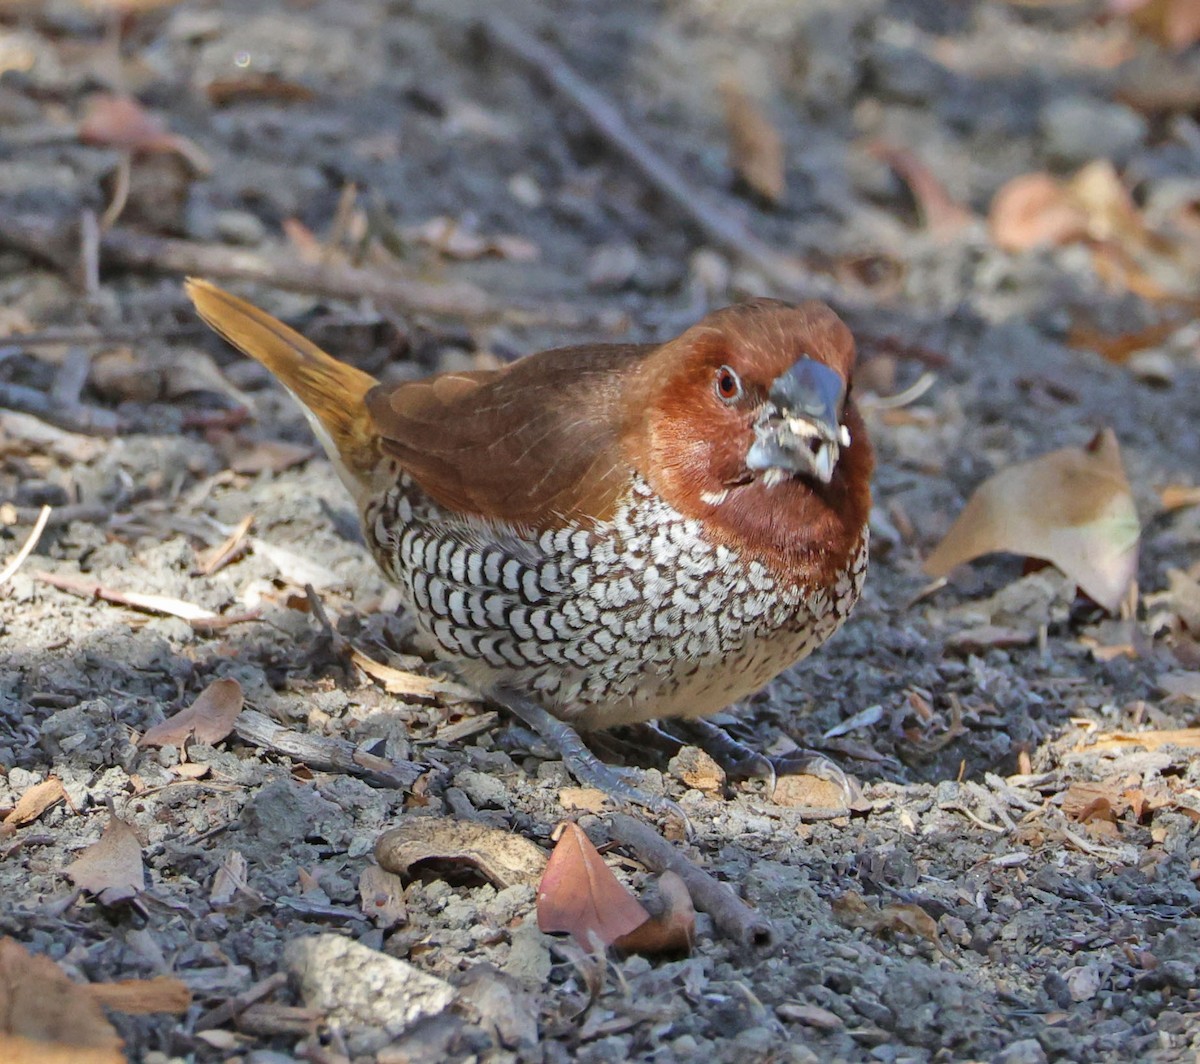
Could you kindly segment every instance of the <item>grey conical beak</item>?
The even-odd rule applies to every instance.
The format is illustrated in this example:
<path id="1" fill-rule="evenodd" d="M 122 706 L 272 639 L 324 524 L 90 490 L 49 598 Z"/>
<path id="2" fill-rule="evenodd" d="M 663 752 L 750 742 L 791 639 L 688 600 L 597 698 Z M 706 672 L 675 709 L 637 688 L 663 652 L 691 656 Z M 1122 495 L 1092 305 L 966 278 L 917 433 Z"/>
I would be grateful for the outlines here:
<path id="1" fill-rule="evenodd" d="M 755 441 L 747 455 L 746 464 L 750 470 L 763 473 L 769 485 L 793 476 L 810 476 L 825 484 L 831 481 L 842 448 L 850 445 L 849 433 L 841 423 L 846 391 L 844 380 L 835 371 L 811 358 L 803 357 L 772 383 L 767 401 L 754 426 Z"/>

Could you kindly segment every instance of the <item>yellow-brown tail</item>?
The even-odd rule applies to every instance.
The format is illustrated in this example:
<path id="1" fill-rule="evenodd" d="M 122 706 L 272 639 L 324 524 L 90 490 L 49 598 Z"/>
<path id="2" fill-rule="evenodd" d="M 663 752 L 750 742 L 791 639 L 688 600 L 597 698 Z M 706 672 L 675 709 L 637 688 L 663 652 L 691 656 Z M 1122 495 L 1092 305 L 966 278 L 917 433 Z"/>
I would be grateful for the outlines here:
<path id="1" fill-rule="evenodd" d="M 188 278 L 185 288 L 201 318 L 227 341 L 268 368 L 301 404 L 322 444 L 356 498 L 367 485 L 371 472 L 378 467 L 380 455 L 378 435 L 365 405 L 365 396 L 378 382 L 365 372 L 335 359 L 277 319 L 244 300 L 203 279 Z"/>

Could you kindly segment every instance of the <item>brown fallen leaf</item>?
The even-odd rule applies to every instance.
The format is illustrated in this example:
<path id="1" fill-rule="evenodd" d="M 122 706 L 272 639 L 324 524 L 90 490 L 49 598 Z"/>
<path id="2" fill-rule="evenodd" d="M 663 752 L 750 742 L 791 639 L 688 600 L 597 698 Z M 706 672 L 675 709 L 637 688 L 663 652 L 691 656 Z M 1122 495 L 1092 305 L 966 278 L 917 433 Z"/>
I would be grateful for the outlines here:
<path id="1" fill-rule="evenodd" d="M 1087 220 L 1081 208 L 1069 200 L 1058 180 L 1046 173 L 1030 173 L 1013 178 L 994 195 L 989 213 L 988 224 L 993 241 L 1004 251 L 1019 252 L 1038 247 L 1062 246 L 1082 238 L 1087 232 Z"/>
<path id="2" fill-rule="evenodd" d="M 614 941 L 612 946 L 623 953 L 655 956 L 665 954 L 687 954 L 691 952 L 695 939 L 696 912 L 691 896 L 682 878 L 675 872 L 669 870 L 662 873 L 657 882 L 657 891 L 662 909 L 632 931 Z"/>
<path id="3" fill-rule="evenodd" d="M 244 697 L 241 686 L 236 679 L 227 678 L 214 681 L 200 693 L 191 705 L 149 729 L 140 738 L 138 745 L 160 747 L 169 745 L 181 747 L 191 740 L 210 745 L 220 742 L 233 730 L 234 723 L 244 704 Z"/>
<path id="4" fill-rule="evenodd" d="M 144 153 L 172 152 L 181 156 L 199 175 L 211 172 L 211 163 L 203 151 L 188 138 L 170 132 L 165 119 L 149 112 L 133 97 L 106 93 L 95 93 L 87 102 L 78 131 L 79 138 L 83 143 Z"/>
<path id="5" fill-rule="evenodd" d="M 230 469 L 241 475 L 252 476 L 265 472 L 280 473 L 306 462 L 317 453 L 313 446 L 296 444 L 279 440 L 262 440 L 247 444 L 231 434 L 221 448 L 224 453 Z"/>
<path id="6" fill-rule="evenodd" d="M 583 949 L 590 952 L 599 945 L 605 947 L 644 924 L 650 917 L 649 913 L 617 879 L 581 828 L 573 822 L 567 822 L 542 876 L 537 893 L 538 928 L 545 933 L 564 932 L 571 934 Z"/>
<path id="7" fill-rule="evenodd" d="M 730 166 L 736 176 L 754 193 L 774 207 L 783 200 L 786 190 L 784 142 L 775 126 L 732 74 L 728 74 L 719 82 L 719 91 L 723 101 L 729 142 Z"/>
<path id="8" fill-rule="evenodd" d="M 1136 577 L 1140 527 L 1115 434 L 1104 429 L 1086 449 L 1066 448 L 1000 471 L 979 486 L 941 543 L 926 560 L 925 569 L 932 577 L 945 576 L 958 565 L 992 552 L 1007 552 L 1051 562 L 1102 607 L 1116 613 Z"/>
<path id="9" fill-rule="evenodd" d="M 107 1007 L 129 1015 L 160 1013 L 183 1014 L 191 1005 L 191 992 L 185 983 L 173 977 L 160 976 L 149 979 L 133 979 L 114 982 L 89 984 L 83 987 L 94 1000 Z"/>
<path id="10" fill-rule="evenodd" d="M 1164 510 L 1169 512 L 1175 510 L 1200 505 L 1200 486 L 1180 485 L 1167 485 L 1159 490 L 1160 500 Z"/>
<path id="11" fill-rule="evenodd" d="M 405 670 L 399 670 L 370 658 L 356 648 L 351 655 L 351 660 L 368 675 L 382 683 L 386 691 L 391 694 L 425 697 L 441 696 L 466 701 L 479 699 L 477 693 L 469 688 L 451 681 L 422 675 Z"/>
<path id="12" fill-rule="evenodd" d="M 476 870 L 499 889 L 518 884 L 535 885 L 546 867 L 546 856 L 540 848 L 520 835 L 479 823 L 442 819 L 441 817 L 406 817 L 400 825 L 382 834 L 375 845 L 375 858 L 382 869 L 409 878 L 414 878 L 416 866 L 448 867 L 462 870 L 464 866 Z"/>
<path id="13" fill-rule="evenodd" d="M 972 214 L 952 197 L 944 184 L 920 158 L 907 148 L 897 148 L 885 143 L 877 143 L 870 148 L 871 154 L 887 164 L 907 186 L 918 209 L 923 225 L 936 237 L 948 237 L 958 232 L 972 220 Z"/>
<path id="14" fill-rule="evenodd" d="M 1200 4 L 1193 0 L 1110 0 L 1109 7 L 1114 14 L 1126 16 L 1137 29 L 1175 51 L 1183 51 L 1200 40 Z"/>
<path id="15" fill-rule="evenodd" d="M 140 843 L 132 828 L 114 814 L 97 842 L 84 849 L 78 858 L 65 868 L 65 874 L 80 888 L 97 895 L 103 904 L 114 905 L 132 898 L 144 889 L 144 870 Z"/>
<path id="16" fill-rule="evenodd" d="M 11 938 L 1 938 L 0 943 L 0 1060 L 8 1064 L 125 1064 L 122 1040 L 104 1015 L 100 1005 L 88 988 L 73 983 L 56 963 L 47 957 L 31 953 Z"/>
<path id="17" fill-rule="evenodd" d="M 233 76 L 215 79 L 207 84 L 205 91 L 210 103 L 218 109 L 237 102 L 250 101 L 277 103 L 283 104 L 308 102 L 315 99 L 315 93 L 307 86 L 284 78 L 274 73 L 262 71 L 246 71 Z"/>
<path id="18" fill-rule="evenodd" d="M 246 538 L 255 518 L 253 514 L 247 514 L 222 543 L 198 555 L 196 572 L 200 575 L 209 576 L 234 560 L 248 547 Z"/>
<path id="19" fill-rule="evenodd" d="M 16 803 L 4 818 L 3 822 L 5 826 L 13 829 L 36 820 L 46 811 L 60 801 L 68 801 L 66 793 L 61 782 L 57 777 L 52 776 L 41 782 L 30 787 L 21 794 Z"/>
<path id="20" fill-rule="evenodd" d="M 892 903 L 880 906 L 869 903 L 855 891 L 849 891 L 833 901 L 832 908 L 835 916 L 844 926 L 862 928 L 874 934 L 912 934 L 930 941 L 943 953 L 936 921 L 920 906 L 914 903 Z"/>

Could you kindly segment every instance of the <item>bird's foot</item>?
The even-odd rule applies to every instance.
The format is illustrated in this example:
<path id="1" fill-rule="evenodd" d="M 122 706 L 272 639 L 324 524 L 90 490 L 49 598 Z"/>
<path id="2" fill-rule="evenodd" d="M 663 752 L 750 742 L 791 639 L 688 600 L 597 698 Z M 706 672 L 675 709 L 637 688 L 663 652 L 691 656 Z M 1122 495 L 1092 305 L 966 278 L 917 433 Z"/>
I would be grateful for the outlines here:
<path id="1" fill-rule="evenodd" d="M 818 751 L 802 748 L 780 757 L 769 757 L 736 739 L 722 728 L 703 718 L 670 721 L 670 733 L 687 736 L 688 740 L 710 755 L 724 770 L 730 779 L 761 779 L 767 782 L 768 792 L 773 794 L 779 775 L 808 775 L 829 781 L 838 787 L 847 803 L 854 797 L 855 791 L 846 773 L 833 761 Z"/>
<path id="2" fill-rule="evenodd" d="M 663 796 L 648 794 L 622 778 L 618 771 L 607 765 L 588 749 L 577 731 L 569 724 L 554 716 L 526 696 L 508 689 L 496 689 L 489 692 L 490 696 L 535 732 L 560 756 L 571 774 L 579 783 L 601 791 L 620 805 L 641 807 L 656 815 L 671 815 L 679 818 L 690 833 L 690 821 L 679 805 Z"/>

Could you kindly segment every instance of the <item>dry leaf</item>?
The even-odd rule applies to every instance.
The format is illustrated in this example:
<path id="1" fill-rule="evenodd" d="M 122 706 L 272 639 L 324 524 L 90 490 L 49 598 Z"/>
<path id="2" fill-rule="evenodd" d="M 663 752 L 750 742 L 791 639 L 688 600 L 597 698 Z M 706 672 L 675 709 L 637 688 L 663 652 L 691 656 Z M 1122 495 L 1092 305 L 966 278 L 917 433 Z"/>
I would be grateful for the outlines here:
<path id="1" fill-rule="evenodd" d="M 21 794 L 15 805 L 4 818 L 3 823 L 13 829 L 37 819 L 47 810 L 58 802 L 67 800 L 67 795 L 60 780 L 56 777 L 52 776 L 41 782 L 30 787 Z"/>
<path id="2" fill-rule="evenodd" d="M 165 1012 L 179 1014 L 186 1012 L 191 1003 L 191 993 L 186 984 L 173 977 L 162 976 L 149 979 L 134 979 L 115 982 L 89 984 L 84 988 L 99 1003 L 109 1008 L 128 1014 L 148 1014 Z"/>
<path id="3" fill-rule="evenodd" d="M 265 558 L 275 566 L 281 578 L 299 587 L 310 585 L 318 591 L 339 585 L 343 582 L 341 577 L 331 569 L 314 560 L 289 549 L 275 545 L 259 537 L 251 537 L 250 544 L 255 554 Z"/>
<path id="4" fill-rule="evenodd" d="M 690 953 L 694 945 L 696 914 L 692 898 L 682 878 L 676 873 L 668 870 L 662 873 L 657 883 L 658 896 L 664 908 L 634 930 L 614 941 L 613 946 L 624 953 L 635 953 L 647 956 Z"/>
<path id="5" fill-rule="evenodd" d="M 925 163 L 909 150 L 880 143 L 871 147 L 871 153 L 886 163 L 907 186 L 916 204 L 924 226 L 936 237 L 950 236 L 962 229 L 972 218 L 971 212 L 955 201 L 941 181 Z"/>
<path id="6" fill-rule="evenodd" d="M 360 875 L 359 888 L 362 912 L 383 931 L 406 922 L 407 912 L 404 897 L 404 884 L 400 877 L 375 865 L 366 865 Z"/>
<path id="7" fill-rule="evenodd" d="M 315 447 L 276 440 L 263 440 L 248 444 L 230 435 L 227 446 L 221 450 L 227 451 L 226 459 L 231 469 L 238 474 L 250 476 L 265 472 L 280 473 L 307 461 L 317 453 Z"/>
<path id="8" fill-rule="evenodd" d="M 848 891 L 832 903 L 833 914 L 844 926 L 862 928 L 874 934 L 901 933 L 916 935 L 931 942 L 942 950 L 936 922 L 925 910 L 915 903 L 892 903 L 879 907 L 866 901 L 861 895 L 854 891 Z"/>
<path id="9" fill-rule="evenodd" d="M 1169 512 L 1175 510 L 1200 505 L 1200 487 L 1184 485 L 1168 485 L 1159 490 L 1160 499 L 1164 510 Z"/>
<path id="10" fill-rule="evenodd" d="M 1082 238 L 1087 233 L 1087 220 L 1078 206 L 1070 202 L 1058 181 L 1047 173 L 1033 173 L 1016 177 L 1004 185 L 993 198 L 988 221 L 990 233 L 996 245 L 1007 251 L 1018 252 L 1037 247 L 1063 245 Z"/>
<path id="11" fill-rule="evenodd" d="M 351 660 L 368 675 L 382 682 L 386 691 L 392 694 L 425 697 L 441 696 L 466 701 L 478 699 L 478 695 L 471 689 L 454 682 L 397 669 L 374 660 L 356 649 L 351 653 Z"/>
<path id="12" fill-rule="evenodd" d="M 65 870 L 77 887 L 97 895 L 104 904 L 111 905 L 131 899 L 144 888 L 144 872 L 140 842 L 130 826 L 113 815 L 98 842 L 86 848 Z"/>
<path id="13" fill-rule="evenodd" d="M 250 101 L 287 104 L 308 102 L 315 99 L 315 92 L 306 86 L 265 71 L 246 71 L 230 77 L 215 79 L 206 86 L 205 91 L 211 104 L 218 109 L 237 102 Z"/>
<path id="14" fill-rule="evenodd" d="M 616 878 L 581 828 L 568 821 L 545 869 L 537 893 L 538 928 L 546 933 L 567 932 L 586 950 L 593 950 L 598 943 L 606 947 L 645 923 L 651 915 Z"/>
<path id="15" fill-rule="evenodd" d="M 211 165 L 205 153 L 188 138 L 170 132 L 164 119 L 149 112 L 135 99 L 129 96 L 98 93 L 89 98 L 77 132 L 82 143 L 146 153 L 167 152 L 177 153 L 199 174 L 209 174 Z"/>
<path id="16" fill-rule="evenodd" d="M 1166 45 L 1174 51 L 1183 51 L 1200 40 L 1200 4 L 1193 0 L 1110 0 L 1109 7 L 1115 14 L 1128 16 L 1131 22 L 1143 33 Z"/>
<path id="17" fill-rule="evenodd" d="M 190 740 L 209 745 L 216 744 L 229 735 L 244 703 L 242 688 L 236 679 L 218 679 L 204 689 L 190 706 L 147 730 L 138 742 L 138 746 L 183 746 Z"/>
<path id="18" fill-rule="evenodd" d="M 720 81 L 719 89 L 724 103 L 726 123 L 730 144 L 730 165 L 735 174 L 756 194 L 774 206 L 781 202 L 786 191 L 784 144 L 778 130 L 733 76 L 729 74 Z"/>
<path id="19" fill-rule="evenodd" d="M 565 810 L 587 812 L 597 814 L 602 812 L 611 805 L 612 800 L 602 791 L 595 788 L 585 787 L 565 787 L 558 790 L 558 802 Z"/>
<path id="20" fill-rule="evenodd" d="M 546 867 L 546 857 L 541 849 L 520 835 L 478 823 L 431 817 L 411 817 L 404 820 L 400 826 L 384 833 L 376 843 L 375 856 L 379 866 L 389 871 L 412 879 L 415 865 L 470 866 L 499 888 L 520 884 L 535 885 Z"/>
<path id="21" fill-rule="evenodd" d="M 1106 429 L 1085 449 L 1067 448 L 1006 468 L 979 486 L 950 530 L 924 564 L 931 576 L 945 576 L 956 566 L 992 552 L 1008 552 L 1052 562 L 1085 593 L 1110 612 L 1116 612 L 1136 577 L 1140 528 L 1115 435 Z"/>
<path id="22" fill-rule="evenodd" d="M 60 967 L 47 957 L 30 953 L 10 937 L 0 940 L 0 1060 L 7 1064 L 125 1064 L 122 1042 L 88 988 L 72 983 Z"/>

